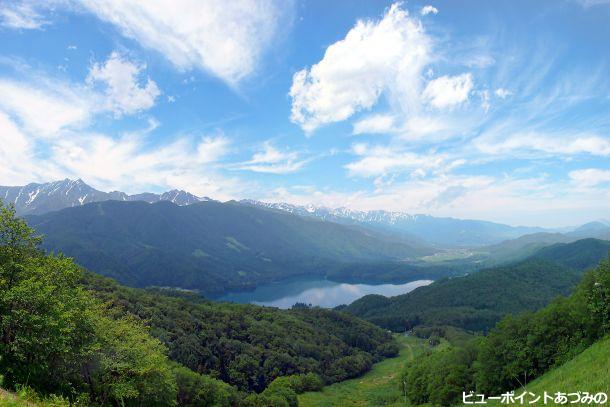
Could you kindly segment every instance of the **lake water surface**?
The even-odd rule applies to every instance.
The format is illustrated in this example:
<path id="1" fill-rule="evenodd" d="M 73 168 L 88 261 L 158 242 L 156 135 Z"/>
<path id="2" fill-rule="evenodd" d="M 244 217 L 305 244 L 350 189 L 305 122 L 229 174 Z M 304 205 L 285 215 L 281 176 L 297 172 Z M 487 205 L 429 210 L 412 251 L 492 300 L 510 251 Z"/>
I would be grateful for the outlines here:
<path id="1" fill-rule="evenodd" d="M 370 294 L 380 294 L 386 296 L 393 296 L 403 294 L 411 291 L 418 287 L 430 284 L 433 280 L 418 280 L 402 284 L 355 284 L 335 282 L 323 279 L 314 280 L 295 280 L 283 282 L 278 282 L 259 286 L 254 291 L 229 293 L 217 300 L 241 303 L 248 303 L 283 308 L 289 308 L 297 302 L 328 308 L 334 307 L 343 304 L 348 304 L 363 296 Z"/>

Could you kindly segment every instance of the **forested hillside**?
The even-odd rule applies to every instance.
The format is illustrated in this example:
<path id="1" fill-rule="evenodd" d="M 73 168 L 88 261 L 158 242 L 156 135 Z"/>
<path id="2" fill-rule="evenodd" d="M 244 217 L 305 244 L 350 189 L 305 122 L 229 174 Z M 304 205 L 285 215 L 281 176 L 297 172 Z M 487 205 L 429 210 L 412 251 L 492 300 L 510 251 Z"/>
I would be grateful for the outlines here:
<path id="1" fill-rule="evenodd" d="M 556 372 L 554 381 L 546 380 L 547 387 L 542 386 L 540 381 L 527 390 L 574 392 L 579 391 L 607 391 L 607 367 L 583 354 L 578 360 L 574 358 L 595 343 L 601 341 L 590 349 L 590 354 L 596 354 L 603 359 L 608 359 L 607 336 L 610 332 L 610 260 L 603 260 L 595 270 L 586 274 L 576 290 L 569 298 L 559 297 L 548 306 L 534 313 L 528 312 L 515 316 L 507 316 L 494 327 L 486 337 L 476 337 L 462 345 L 455 345 L 439 351 L 430 351 L 417 359 L 404 370 L 402 378 L 407 396 L 413 404 L 453 405 L 461 401 L 462 392 L 474 391 L 489 396 L 496 396 L 511 390 L 521 388 L 523 384 L 535 379 L 573 359 L 573 364 L 565 366 L 575 368 L 566 375 L 566 370 Z M 558 388 L 557 384 L 566 384 L 566 388 Z"/>
<path id="2" fill-rule="evenodd" d="M 178 206 L 168 202 L 155 203 L 106 201 L 70 208 L 40 216 L 29 217 L 28 221 L 37 231 L 45 235 L 44 248 L 53 251 L 60 251 L 75 258 L 78 263 L 95 272 L 111 277 L 124 284 L 137 287 L 162 286 L 197 290 L 208 295 L 219 294 L 228 289 L 246 289 L 259 283 L 302 274 L 323 276 L 332 269 L 340 269 L 350 263 L 384 261 L 403 261 L 423 254 L 430 253 L 429 249 L 410 245 L 367 230 L 240 204 L 235 202 L 222 203 L 213 201 L 202 202 L 186 206 Z"/>
<path id="3" fill-rule="evenodd" d="M 282 310 L 251 305 L 210 302 L 192 295 L 164 290 L 148 291 L 123 287 L 111 280 L 87 273 L 84 277 L 84 285 L 98 298 L 120 312 L 136 316 L 150 325 L 150 333 L 168 347 L 170 358 L 198 372 L 212 375 L 245 391 L 262 391 L 278 376 L 311 372 L 320 375 L 325 382 L 330 383 L 357 376 L 370 368 L 374 362 L 397 353 L 397 347 L 390 334 L 369 323 L 347 314 L 318 308 L 298 307 L 291 310 Z"/>
<path id="4" fill-rule="evenodd" d="M 428 286 L 419 288 L 407 294 L 389 298 L 377 295 L 366 296 L 345 307 L 344 311 L 351 313 L 387 328 L 399 331 L 422 325 L 450 325 L 470 330 L 486 330 L 491 327 L 505 314 L 537 309 L 543 307 L 558 295 L 568 295 L 580 279 L 584 270 L 595 266 L 610 251 L 610 242 L 593 239 L 586 239 L 568 244 L 560 244 L 541 249 L 529 259 L 510 265 L 492 268 L 473 273 L 466 276 L 439 280 Z"/>
<path id="5" fill-rule="evenodd" d="M 188 293 L 164 290 L 147 291 L 122 287 L 111 280 L 83 272 L 72 260 L 61 255 L 47 255 L 39 249 L 40 240 L 23 220 L 16 218 L 13 210 L 0 205 L 0 375 L 3 387 L 14 390 L 27 386 L 43 398 L 54 397 L 57 402 L 84 405 L 169 406 L 173 405 L 220 406 L 241 405 L 245 406 L 282 405 L 296 398 L 296 393 L 319 388 L 322 384 L 339 381 L 364 373 L 375 361 L 396 354 L 397 346 L 389 333 L 369 323 L 336 311 L 302 308 L 286 311 L 255 306 L 211 303 Z"/>

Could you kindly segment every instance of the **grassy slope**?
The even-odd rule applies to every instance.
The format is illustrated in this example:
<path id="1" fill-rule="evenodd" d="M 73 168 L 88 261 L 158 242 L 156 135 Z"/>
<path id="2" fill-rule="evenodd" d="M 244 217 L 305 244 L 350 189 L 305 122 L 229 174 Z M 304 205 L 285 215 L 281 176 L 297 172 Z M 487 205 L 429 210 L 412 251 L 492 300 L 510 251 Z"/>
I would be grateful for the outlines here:
<path id="1" fill-rule="evenodd" d="M 580 391 L 592 393 L 604 392 L 610 395 L 610 337 L 607 337 L 593 345 L 570 361 L 559 367 L 547 373 L 526 386 L 527 390 L 538 395 L 543 395 L 545 391 L 549 394 L 553 394 L 558 391 L 570 393 Z M 500 403 L 488 401 L 487 405 L 500 405 Z M 516 390 L 515 394 L 520 395 L 523 390 Z M 548 402 L 547 405 L 555 405 Z"/>
<path id="2" fill-rule="evenodd" d="M 299 396 L 299 407 L 360 406 L 404 406 L 404 400 L 399 388 L 397 378 L 407 363 L 424 350 L 424 345 L 420 339 L 397 335 L 397 339 L 401 346 L 401 350 L 399 356 L 375 364 L 371 370 L 362 377 L 327 386 L 322 391 L 305 393 Z"/>

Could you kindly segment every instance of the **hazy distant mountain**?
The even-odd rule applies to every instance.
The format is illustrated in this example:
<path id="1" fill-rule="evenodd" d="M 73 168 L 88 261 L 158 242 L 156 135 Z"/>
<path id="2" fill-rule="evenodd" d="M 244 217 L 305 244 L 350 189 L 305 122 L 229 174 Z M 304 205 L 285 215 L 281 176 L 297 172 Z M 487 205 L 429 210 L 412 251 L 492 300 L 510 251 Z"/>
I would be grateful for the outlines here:
<path id="1" fill-rule="evenodd" d="M 235 289 L 252 287 L 260 283 L 298 275 L 327 276 L 331 269 L 355 263 L 386 262 L 390 261 L 403 262 L 432 252 L 391 239 L 380 233 L 354 226 L 348 226 L 232 202 L 222 203 L 214 201 L 201 202 L 185 206 L 178 206 L 168 202 L 159 203 L 104 201 L 25 218 L 44 237 L 45 249 L 61 251 L 89 269 L 131 286 L 169 286 L 200 290 L 204 293 L 220 293 L 229 288 Z"/>
<path id="2" fill-rule="evenodd" d="M 519 237 L 527 234 L 543 232 L 544 228 L 530 227 L 515 227 L 498 223 L 485 221 L 435 217 L 428 215 L 414 214 L 379 210 L 371 211 L 358 211 L 345 208 L 334 209 L 314 206 L 299 206 L 283 203 L 268 203 L 250 200 L 244 200 L 242 203 L 284 211 L 305 216 L 310 216 L 341 223 L 356 224 L 408 235 L 415 238 L 423 239 L 428 242 L 444 246 L 478 246 L 492 244 Z"/>
<path id="3" fill-rule="evenodd" d="M 585 224 L 566 234 L 566 235 L 577 238 L 591 237 L 603 239 L 610 239 L 610 226 L 603 221 L 593 221 Z"/>
<path id="4" fill-rule="evenodd" d="M 485 269 L 462 277 L 439 280 L 426 287 L 421 287 L 409 293 L 389 298 L 377 295 L 368 295 L 347 306 L 343 310 L 387 328 L 397 330 L 416 325 L 451 325 L 466 329 L 483 330 L 490 328 L 503 316 L 509 313 L 515 314 L 528 310 L 535 310 L 544 306 L 559 295 L 569 295 L 581 278 L 584 271 L 596 266 L 600 260 L 607 258 L 610 242 L 596 239 L 584 239 L 569 243 L 560 243 L 535 250 L 527 259 L 507 265 Z"/>
<path id="5" fill-rule="evenodd" d="M 200 198 L 185 191 L 173 190 L 161 194 L 145 193 L 130 195 L 120 191 L 104 192 L 94 189 L 81 180 L 75 180 L 65 179 L 65 180 L 46 183 L 31 183 L 24 186 L 0 186 L 0 199 L 4 202 L 14 204 L 18 215 L 40 214 L 65 208 L 83 205 L 89 203 L 109 200 L 130 201 L 144 201 L 150 203 L 161 201 L 169 201 L 179 205 L 187 205 L 197 202 L 208 200 L 210 198 Z"/>
<path id="6" fill-rule="evenodd" d="M 484 264 L 487 266 L 504 264 L 521 260 L 530 256 L 542 248 L 559 243 L 568 243 L 579 239 L 559 233 L 554 233 L 542 232 L 540 233 L 530 234 L 482 248 L 480 249 L 487 254 Z"/>

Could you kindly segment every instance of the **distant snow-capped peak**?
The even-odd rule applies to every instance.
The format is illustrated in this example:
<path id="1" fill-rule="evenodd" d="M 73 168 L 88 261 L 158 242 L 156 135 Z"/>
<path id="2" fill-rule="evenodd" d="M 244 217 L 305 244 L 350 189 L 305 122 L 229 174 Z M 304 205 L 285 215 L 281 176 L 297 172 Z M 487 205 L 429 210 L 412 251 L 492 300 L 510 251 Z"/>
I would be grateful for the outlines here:
<path id="1" fill-rule="evenodd" d="M 275 203 L 252 200 L 242 200 L 241 202 L 250 205 L 278 210 L 301 215 L 306 215 L 318 217 L 326 220 L 330 220 L 338 218 L 349 219 L 360 222 L 373 223 L 371 222 L 380 223 L 394 224 L 400 221 L 416 221 L 417 219 L 427 215 L 413 215 L 402 212 L 388 211 L 380 210 L 364 211 L 354 210 L 346 207 L 332 208 L 310 204 L 302 206 L 285 203 Z"/>
<path id="2" fill-rule="evenodd" d="M 186 191 L 180 190 L 172 190 L 160 194 L 152 193 L 144 193 L 129 195 L 120 191 L 102 192 L 88 185 L 80 179 L 75 180 L 66 179 L 45 183 L 31 183 L 24 186 L 0 186 L 0 199 L 4 202 L 14 204 L 19 215 L 40 214 L 69 207 L 79 206 L 89 203 L 109 200 L 130 201 L 144 201 L 150 203 L 162 201 L 168 201 L 180 206 L 189 205 L 197 202 L 212 200 L 206 197 L 201 198 Z"/>

